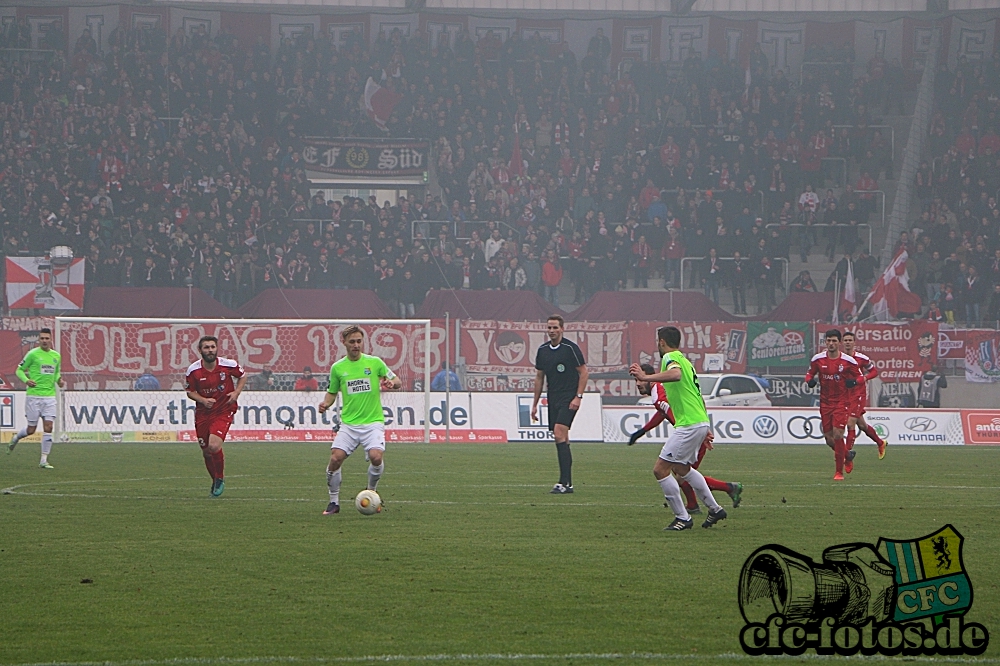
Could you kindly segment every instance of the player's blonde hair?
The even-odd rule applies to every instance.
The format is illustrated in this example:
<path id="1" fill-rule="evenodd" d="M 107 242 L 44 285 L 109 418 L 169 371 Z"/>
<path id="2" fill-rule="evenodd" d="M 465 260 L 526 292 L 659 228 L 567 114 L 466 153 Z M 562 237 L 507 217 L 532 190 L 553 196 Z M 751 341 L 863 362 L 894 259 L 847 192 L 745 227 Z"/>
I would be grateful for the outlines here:
<path id="1" fill-rule="evenodd" d="M 364 331 L 360 326 L 356 325 L 351 325 L 344 328 L 341 332 L 341 339 L 344 343 L 348 337 L 356 333 L 360 333 L 364 338 Z"/>

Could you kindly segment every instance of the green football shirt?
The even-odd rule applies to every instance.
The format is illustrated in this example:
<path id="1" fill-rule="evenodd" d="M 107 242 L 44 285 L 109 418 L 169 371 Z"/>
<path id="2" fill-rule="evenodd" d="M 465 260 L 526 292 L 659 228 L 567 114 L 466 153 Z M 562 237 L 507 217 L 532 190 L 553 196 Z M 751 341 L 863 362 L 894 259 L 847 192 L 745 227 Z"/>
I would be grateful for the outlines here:
<path id="1" fill-rule="evenodd" d="M 19 366 L 16 374 L 23 381 L 32 380 L 36 382 L 36 386 L 27 388 L 26 395 L 33 396 L 56 397 L 56 386 L 61 373 L 61 355 L 55 350 L 44 351 L 39 346 L 28 352 Z"/>
<path id="2" fill-rule="evenodd" d="M 662 382 L 669 403 L 675 416 L 676 426 L 681 427 L 710 422 L 693 365 L 678 349 L 665 355 L 661 363 L 661 373 L 675 365 L 681 368 L 681 380 L 674 382 Z"/>
<path id="3" fill-rule="evenodd" d="M 349 425 L 363 425 L 375 423 L 384 423 L 384 416 L 381 402 L 379 381 L 383 376 L 392 379 L 396 376 L 379 357 L 363 354 L 357 361 L 352 361 L 346 356 L 333 364 L 330 371 L 330 380 L 328 392 L 332 394 L 341 393 L 343 404 L 341 412 L 341 423 Z"/>

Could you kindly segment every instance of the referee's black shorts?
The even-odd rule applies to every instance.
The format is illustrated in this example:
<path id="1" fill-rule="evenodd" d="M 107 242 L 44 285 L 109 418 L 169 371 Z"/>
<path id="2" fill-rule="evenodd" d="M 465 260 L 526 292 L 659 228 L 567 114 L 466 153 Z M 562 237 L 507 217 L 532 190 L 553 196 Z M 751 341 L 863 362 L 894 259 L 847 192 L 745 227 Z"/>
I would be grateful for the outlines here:
<path id="1" fill-rule="evenodd" d="M 563 425 L 570 429 L 578 410 L 571 410 L 569 406 L 573 397 L 565 399 L 560 398 L 559 400 L 548 399 L 548 430 L 553 431 L 556 424 Z"/>

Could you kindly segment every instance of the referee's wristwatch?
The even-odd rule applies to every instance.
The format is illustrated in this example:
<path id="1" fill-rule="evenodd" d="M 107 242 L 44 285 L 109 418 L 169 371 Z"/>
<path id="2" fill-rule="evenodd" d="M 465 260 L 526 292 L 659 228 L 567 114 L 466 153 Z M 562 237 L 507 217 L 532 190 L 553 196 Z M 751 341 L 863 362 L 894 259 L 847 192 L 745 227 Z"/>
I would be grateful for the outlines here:
<path id="1" fill-rule="evenodd" d="M 584 397 L 583 394 L 577 394 L 576 397 L 582 399 Z"/>

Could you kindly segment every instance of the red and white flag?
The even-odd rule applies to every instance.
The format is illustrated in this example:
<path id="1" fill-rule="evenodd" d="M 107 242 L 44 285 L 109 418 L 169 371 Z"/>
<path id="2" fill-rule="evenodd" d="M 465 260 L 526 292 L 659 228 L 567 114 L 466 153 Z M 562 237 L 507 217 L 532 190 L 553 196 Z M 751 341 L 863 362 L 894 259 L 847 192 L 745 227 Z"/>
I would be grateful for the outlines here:
<path id="1" fill-rule="evenodd" d="M 857 306 L 853 268 L 853 261 L 848 260 L 848 265 L 844 289 L 841 295 L 841 300 L 839 306 L 839 311 L 842 316 L 852 318 L 857 315 Z"/>
<path id="2" fill-rule="evenodd" d="M 905 249 L 900 251 L 890 265 L 876 282 L 868 298 L 872 305 L 874 315 L 880 319 L 895 318 L 899 312 L 912 313 L 921 311 L 921 300 L 919 296 L 910 291 L 908 284 L 908 274 L 906 268 L 908 254 Z"/>
<path id="3" fill-rule="evenodd" d="M 82 310 L 84 302 L 85 259 L 76 257 L 67 263 L 54 261 L 47 257 L 6 257 L 6 294 L 8 309 L 21 309 Z"/>
<path id="4" fill-rule="evenodd" d="M 377 84 L 372 77 L 369 77 L 365 87 L 363 102 L 366 111 L 373 122 L 381 129 L 387 130 L 386 125 L 394 108 L 404 96 Z"/>

